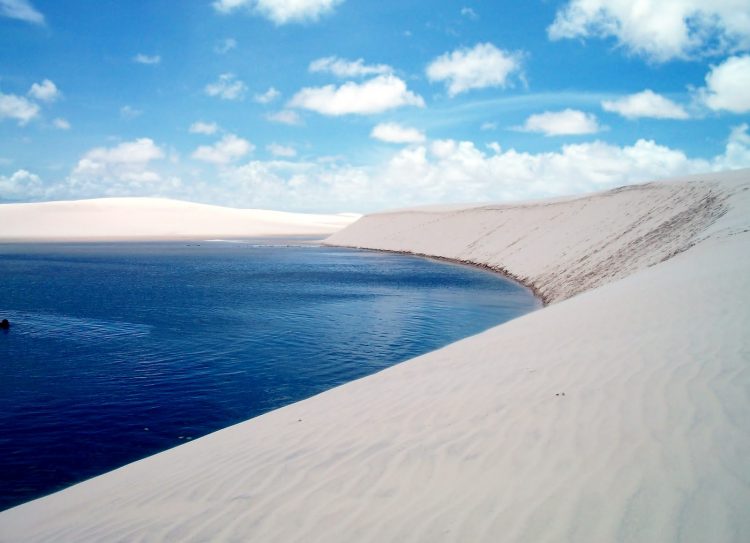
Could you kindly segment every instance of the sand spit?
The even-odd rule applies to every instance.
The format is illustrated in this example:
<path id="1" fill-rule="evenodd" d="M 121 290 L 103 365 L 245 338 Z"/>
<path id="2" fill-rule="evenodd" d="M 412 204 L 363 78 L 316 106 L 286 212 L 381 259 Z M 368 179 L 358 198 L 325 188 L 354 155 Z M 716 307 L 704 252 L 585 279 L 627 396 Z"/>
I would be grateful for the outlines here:
<path id="1" fill-rule="evenodd" d="M 750 334 L 750 170 L 690 181 L 645 185 L 561 202 L 467 208 L 457 215 L 408 211 L 367 217 L 330 240 L 335 243 L 428 253 L 467 260 L 477 255 L 537 284 L 555 304 L 429 354 L 136 463 L 45 498 L 0 513 L 0 541 L 318 541 L 729 542 L 750 542 Z"/>
<path id="2" fill-rule="evenodd" d="M 330 215 L 290 213 L 274 211 L 230 208 L 157 198 L 103 198 L 89 200 L 12 204 L 0 204 L 0 242 L 8 241 L 15 242 L 48 241 L 174 240 L 216 238 L 243 238 L 265 236 L 311 235 L 327 235 L 352 223 L 359 216 L 350 214 Z"/>

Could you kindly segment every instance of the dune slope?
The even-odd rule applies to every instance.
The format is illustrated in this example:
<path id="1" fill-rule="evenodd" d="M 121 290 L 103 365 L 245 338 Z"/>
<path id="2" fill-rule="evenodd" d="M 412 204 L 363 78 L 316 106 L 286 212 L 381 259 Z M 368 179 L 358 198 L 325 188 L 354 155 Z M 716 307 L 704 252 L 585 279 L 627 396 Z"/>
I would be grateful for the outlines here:
<path id="1" fill-rule="evenodd" d="M 554 302 L 609 282 L 665 260 L 697 243 L 712 224 L 727 211 L 727 199 L 733 190 L 730 186 L 748 179 L 748 170 L 711 174 L 690 179 L 631 186 L 577 198 L 504 205 L 488 205 L 438 210 L 430 208 L 395 211 L 369 215 L 327 239 L 330 244 L 400 251 L 442 257 L 485 265 L 503 271 L 534 287 L 545 300 Z"/>
<path id="2" fill-rule="evenodd" d="M 511 206 L 466 208 L 463 222 L 438 212 L 410 211 L 366 217 L 330 241 L 418 252 L 440 249 L 440 256 L 486 255 L 487 262 L 538 282 L 537 287 L 558 303 L 432 353 L 139 462 L 45 498 L 0 513 L 0 538 L 4 541 L 98 540 L 177 541 L 427 541 L 632 542 L 708 541 L 741 542 L 750 540 L 750 431 L 750 338 L 750 174 L 746 171 L 698 181 L 648 185 L 561 202 L 521 205 L 528 215 Z M 715 198 L 721 209 L 700 220 L 674 210 L 691 210 L 706 198 Z M 486 237 L 506 235 L 493 223 L 492 214 L 517 233 L 495 253 Z M 564 278 L 554 278 L 561 257 L 577 263 L 592 247 L 600 249 Z M 611 204 L 627 194 L 627 207 Z"/>
<path id="3" fill-rule="evenodd" d="M 150 240 L 228 238 L 287 235 L 308 235 L 330 234 L 356 220 L 356 215 L 330 215 L 290 213 L 274 211 L 230 208 L 157 198 L 104 198 L 88 200 L 14 204 L 0 204 L 0 241 L 63 241 Z"/>

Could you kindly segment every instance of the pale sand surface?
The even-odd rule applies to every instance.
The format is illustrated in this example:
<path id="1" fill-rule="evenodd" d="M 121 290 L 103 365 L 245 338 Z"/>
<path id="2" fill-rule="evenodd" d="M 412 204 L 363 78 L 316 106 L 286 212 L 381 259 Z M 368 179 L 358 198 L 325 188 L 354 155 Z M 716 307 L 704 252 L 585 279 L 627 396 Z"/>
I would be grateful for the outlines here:
<path id="1" fill-rule="evenodd" d="M 648 185 L 557 203 L 473 207 L 457 217 L 420 211 L 370 216 L 332 238 L 332 242 L 439 254 L 464 259 L 476 254 L 530 281 L 557 303 L 445 348 L 136 463 L 48 497 L 0 513 L 0 538 L 4 541 L 314 541 L 743 542 L 750 541 L 750 205 L 750 171 L 705 177 L 705 181 Z"/>
<path id="2" fill-rule="evenodd" d="M 238 209 L 157 198 L 105 198 L 88 200 L 11 204 L 0 204 L 0 241 L 58 241 L 167 240 L 217 238 L 241 238 L 265 236 L 302 235 L 326 235 L 344 227 L 357 219 L 358 215 L 346 214 L 332 215 L 292 213 L 250 209 Z"/>

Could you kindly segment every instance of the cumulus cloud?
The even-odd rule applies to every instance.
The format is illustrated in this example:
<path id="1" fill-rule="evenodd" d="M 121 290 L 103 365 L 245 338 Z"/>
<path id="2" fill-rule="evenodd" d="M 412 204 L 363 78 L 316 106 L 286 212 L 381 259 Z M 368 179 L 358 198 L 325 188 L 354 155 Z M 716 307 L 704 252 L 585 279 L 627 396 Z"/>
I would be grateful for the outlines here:
<path id="1" fill-rule="evenodd" d="M 745 113 L 750 111 L 750 55 L 731 57 L 718 66 L 713 66 L 705 78 L 706 86 L 698 91 L 698 96 L 701 102 L 714 111 L 726 110 L 735 113 Z"/>
<path id="2" fill-rule="evenodd" d="M 347 78 L 388 74 L 393 72 L 392 67 L 384 64 L 370 65 L 366 65 L 363 58 L 352 61 L 333 56 L 329 56 L 315 60 L 309 64 L 309 71 L 315 73 L 330 73 L 341 78 Z"/>
<path id="3" fill-rule="evenodd" d="M 710 159 L 692 158 L 682 151 L 659 144 L 651 140 L 640 139 L 631 145 L 619 146 L 598 141 L 562 146 L 557 152 L 527 153 L 511 149 L 503 150 L 497 143 L 481 149 L 470 141 L 442 140 L 406 147 L 395 153 L 383 164 L 369 167 L 355 166 L 337 161 L 330 162 L 256 161 L 224 168 L 218 174 L 218 180 L 203 188 L 207 191 L 219 191 L 234 195 L 232 201 L 248 207 L 276 207 L 283 201 L 289 209 L 339 211 L 343 210 L 366 211 L 398 206 L 457 201 L 503 201 L 572 194 L 604 189 L 666 177 L 750 166 L 750 138 L 746 124 L 733 129 L 724 152 Z M 215 200 L 221 198 L 218 192 L 213 192 Z"/>
<path id="4" fill-rule="evenodd" d="M 55 118 L 52 122 L 53 126 L 58 129 L 63 130 L 69 130 L 71 127 L 70 122 L 63 118 Z"/>
<path id="5" fill-rule="evenodd" d="M 342 211 L 349 210 L 376 195 L 379 190 L 374 184 L 366 169 L 330 161 L 322 162 L 281 160 L 255 161 L 222 169 L 217 173 L 218 181 L 204 188 L 207 192 L 215 194 L 214 199 L 221 199 L 220 192 L 229 191 L 237 195 L 243 207 L 268 208 L 278 208 L 281 202 L 288 210 L 325 211 Z"/>
<path id="6" fill-rule="evenodd" d="M 270 103 L 280 96 L 281 93 L 273 87 L 269 87 L 269 89 L 263 93 L 255 95 L 253 99 L 256 103 L 266 104 Z"/>
<path id="7" fill-rule="evenodd" d="M 212 145 L 199 146 L 191 155 L 194 159 L 215 164 L 222 165 L 235 161 L 241 158 L 254 150 L 254 145 L 248 141 L 233 134 L 227 134 L 220 140 Z"/>
<path id="8" fill-rule="evenodd" d="M 392 109 L 410 105 L 424 108 L 424 101 L 422 97 L 415 94 L 408 90 L 405 82 L 396 76 L 389 74 L 378 76 L 362 83 L 348 82 L 338 87 L 331 85 L 322 87 L 304 88 L 297 93 L 289 103 L 289 107 L 295 107 L 311 110 L 324 115 L 335 116 L 350 114 L 358 114 L 363 115 L 379 113 Z"/>
<path id="9" fill-rule="evenodd" d="M 279 25 L 296 22 L 316 21 L 322 16 L 332 12 L 344 0 L 215 0 L 212 5 L 217 12 L 228 14 L 244 8 L 264 17 Z"/>
<path id="10" fill-rule="evenodd" d="M 727 142 L 725 153 L 721 156 L 714 159 L 714 169 L 723 170 L 745 168 L 750 167 L 750 134 L 747 133 L 749 127 L 747 123 L 733 127 Z"/>
<path id="11" fill-rule="evenodd" d="M 457 201 L 505 201 L 581 193 L 667 177 L 750 166 L 750 136 L 747 123 L 732 129 L 724 150 L 712 158 L 693 158 L 680 150 L 644 138 L 623 146 L 598 141 L 564 145 L 553 151 L 534 153 L 502 148 L 496 142 L 481 146 L 471 141 L 441 140 L 401 147 L 382 163 L 366 166 L 348 164 L 342 159 L 294 160 L 287 158 L 268 160 L 232 161 L 223 164 L 206 180 L 197 175 L 187 184 L 164 169 L 175 166 L 161 160 L 166 153 L 147 138 L 91 150 L 85 155 L 65 182 L 47 187 L 39 186 L 37 178 L 27 172 L 19 174 L 12 181 L 17 199 L 89 197 L 123 195 L 157 195 L 236 206 L 316 211 L 363 211 L 412 205 Z M 7 195 L 12 176 L 0 179 L 0 195 Z"/>
<path id="12" fill-rule="evenodd" d="M 133 57 L 133 62 L 141 64 L 150 65 L 158 65 L 161 61 L 161 55 L 148 55 L 140 53 Z"/>
<path id="13" fill-rule="evenodd" d="M 428 146 L 419 146 L 402 150 L 391 159 L 379 182 L 386 185 L 409 180 L 412 190 L 400 197 L 401 205 L 425 201 L 420 192 L 426 193 L 431 201 L 508 200 L 571 194 L 605 189 L 659 178 L 750 166 L 750 137 L 747 133 L 747 126 L 743 125 L 733 131 L 724 153 L 711 159 L 690 158 L 683 151 L 658 144 L 651 140 L 639 139 L 632 145 L 622 147 L 598 141 L 588 143 L 565 145 L 557 152 L 525 153 L 511 149 L 504 151 L 498 146 L 494 146 L 489 154 L 478 149 L 472 142 L 449 140 L 437 141 Z"/>
<path id="14" fill-rule="evenodd" d="M 154 183 L 161 180 L 161 176 L 149 166 L 151 162 L 164 158 L 165 153 L 151 138 L 140 138 L 135 140 L 124 142 L 112 147 L 98 147 L 90 150 L 80 159 L 69 178 L 70 188 L 81 188 L 86 187 L 91 191 L 98 185 L 105 185 Z"/>
<path id="15" fill-rule="evenodd" d="M 643 56 L 655 62 L 663 62 L 673 59 L 686 59 L 747 49 L 750 45 L 750 3 L 740 0 L 638 0 L 569 0 L 567 4 L 557 12 L 555 20 L 548 29 L 548 36 L 554 40 L 567 38 L 612 37 L 629 52 Z"/>
<path id="16" fill-rule="evenodd" d="M 44 189 L 40 178 L 35 174 L 21 168 L 9 176 L 0 175 L 0 199 L 8 200 L 21 199 L 31 199 L 38 198 Z"/>
<path id="17" fill-rule="evenodd" d="M 35 8 L 29 0 L 0 0 L 0 16 L 15 19 L 34 24 L 41 25 L 45 25 L 45 20 L 44 15 Z"/>
<path id="18" fill-rule="evenodd" d="M 39 115 L 40 109 L 38 105 L 24 97 L 11 94 L 4 94 L 0 91 L 0 120 L 5 119 L 12 119 L 17 120 L 19 125 L 23 126 Z"/>
<path id="19" fill-rule="evenodd" d="M 275 156 L 289 158 L 297 156 L 297 152 L 292 146 L 286 146 L 275 143 L 270 143 L 266 148 L 269 152 Z"/>
<path id="20" fill-rule="evenodd" d="M 292 110 L 282 110 L 277 112 L 271 113 L 266 115 L 266 119 L 272 122 L 294 126 L 302 125 L 303 121 L 299 114 Z"/>
<path id="21" fill-rule="evenodd" d="M 226 100 L 239 100 L 243 99 L 248 87 L 232 73 L 225 73 L 220 75 L 217 81 L 206 85 L 205 90 L 207 95 L 220 98 Z"/>
<path id="22" fill-rule="evenodd" d="M 521 131 L 542 133 L 547 136 L 576 135 L 581 135 L 597 133 L 601 130 L 596 118 L 593 114 L 571 109 L 566 109 L 562 111 L 552 112 L 546 112 L 529 116 L 526 120 L 523 126 L 519 127 Z"/>
<path id="23" fill-rule="evenodd" d="M 54 102 L 60 97 L 61 93 L 54 83 L 50 79 L 46 79 L 39 83 L 33 83 L 28 92 L 29 95 L 37 100 L 44 102 Z"/>
<path id="24" fill-rule="evenodd" d="M 211 135 L 215 133 L 219 130 L 219 126 L 215 123 L 209 123 L 201 121 L 193 122 L 188 129 L 190 133 L 196 134 Z"/>
<path id="25" fill-rule="evenodd" d="M 420 143 L 425 141 L 425 134 L 417 129 L 400 125 L 396 123 L 380 123 L 373 128 L 370 135 L 372 138 L 389 143 L 397 143 L 401 144 L 408 143 Z"/>
<path id="26" fill-rule="evenodd" d="M 623 97 L 615 100 L 606 100 L 602 102 L 602 108 L 606 111 L 616 113 L 628 119 L 645 118 L 668 119 L 676 119 L 681 120 L 688 119 L 689 115 L 685 109 L 681 106 L 659 94 L 655 93 L 649 89 L 647 89 L 641 92 Z"/>
<path id="27" fill-rule="evenodd" d="M 493 87 L 503 88 L 509 85 L 514 74 L 520 74 L 522 54 L 500 50 L 491 43 L 482 43 L 470 48 L 461 48 L 445 54 L 435 59 L 427 68 L 426 73 L 431 82 L 444 82 L 447 87 L 449 95 L 453 96 L 474 89 Z"/>
<path id="28" fill-rule="evenodd" d="M 225 38 L 217 43 L 214 47 L 214 52 L 217 54 L 226 54 L 231 50 L 237 48 L 237 41 L 233 38 Z"/>

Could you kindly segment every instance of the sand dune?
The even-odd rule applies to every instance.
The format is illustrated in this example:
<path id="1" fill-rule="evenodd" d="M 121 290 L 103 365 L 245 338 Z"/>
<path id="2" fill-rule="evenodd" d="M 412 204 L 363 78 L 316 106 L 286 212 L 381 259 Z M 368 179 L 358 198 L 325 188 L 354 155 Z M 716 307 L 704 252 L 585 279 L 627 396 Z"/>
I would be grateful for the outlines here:
<path id="1" fill-rule="evenodd" d="M 105 198 L 88 200 L 0 205 L 0 241 L 134 240 L 204 239 L 209 237 L 230 238 L 287 235 L 312 235 L 329 234 L 353 222 L 359 216 L 351 214 L 330 215 L 290 213 L 274 211 L 230 208 L 155 198 Z"/>
<path id="2" fill-rule="evenodd" d="M 733 191 L 731 184 L 743 184 L 750 176 L 747 169 L 731 172 L 627 187 L 581 197 L 506 205 L 488 205 L 458 208 L 417 208 L 370 215 L 330 237 L 328 243 L 431 255 L 482 264 L 501 270 L 534 287 L 548 302 L 558 301 L 625 276 L 663 261 L 695 244 L 713 223 L 727 211 L 727 200 Z"/>
<path id="3" fill-rule="evenodd" d="M 651 184 L 563 201 L 431 211 L 418 210 L 368 216 L 330 239 L 334 243 L 427 253 L 499 266 L 533 284 L 553 305 L 410 361 L 0 514 L 0 538 L 4 541 L 318 541 L 741 542 L 750 541 L 750 394 L 750 170 L 693 180 Z"/>

